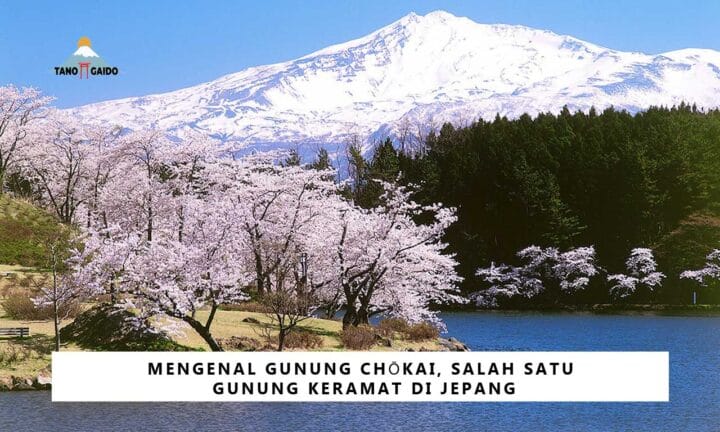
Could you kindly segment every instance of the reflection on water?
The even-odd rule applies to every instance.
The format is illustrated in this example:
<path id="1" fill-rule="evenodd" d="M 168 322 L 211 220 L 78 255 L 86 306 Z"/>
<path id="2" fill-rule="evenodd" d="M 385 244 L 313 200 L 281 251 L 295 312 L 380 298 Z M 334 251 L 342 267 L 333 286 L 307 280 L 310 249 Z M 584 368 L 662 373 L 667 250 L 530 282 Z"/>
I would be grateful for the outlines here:
<path id="1" fill-rule="evenodd" d="M 679 317 L 630 315 L 600 316 L 584 314 L 474 313 L 446 313 L 444 317 L 451 335 L 465 342 L 474 350 L 652 350 L 669 351 L 671 366 L 671 403 L 395 403 L 391 404 L 309 403 L 223 403 L 91 404 L 73 403 L 51 404 L 49 392 L 0 393 L 0 431 L 306 431 L 355 430 L 426 431 L 720 431 L 720 317 Z"/>

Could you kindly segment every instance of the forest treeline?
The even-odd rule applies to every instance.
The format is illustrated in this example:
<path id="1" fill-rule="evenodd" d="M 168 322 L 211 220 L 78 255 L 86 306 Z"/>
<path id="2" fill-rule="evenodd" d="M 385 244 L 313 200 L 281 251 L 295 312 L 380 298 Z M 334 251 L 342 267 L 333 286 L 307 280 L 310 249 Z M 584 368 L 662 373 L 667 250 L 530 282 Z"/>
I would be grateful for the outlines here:
<path id="1" fill-rule="evenodd" d="M 720 219 L 715 218 L 720 202 L 720 111 L 700 111 L 694 106 L 683 104 L 671 108 L 657 107 L 635 114 L 609 108 L 601 112 L 592 109 L 587 113 L 564 110 L 558 114 L 525 115 L 513 120 L 498 116 L 492 121 L 479 121 L 460 129 L 446 123 L 437 133 L 430 133 L 422 146 L 411 151 L 398 151 L 390 140 L 378 143 L 371 157 L 364 159 L 356 145 L 348 149 L 349 169 L 355 201 L 370 208 L 378 203 L 382 188 L 370 179 L 401 182 L 415 187 L 415 199 L 422 203 L 438 202 L 458 209 L 458 220 L 446 233 L 449 250 L 456 254 L 466 292 L 483 288 L 475 273 L 476 269 L 494 262 L 513 262 L 517 251 L 529 245 L 552 246 L 562 248 L 595 245 L 598 263 L 610 272 L 621 270 L 630 250 L 636 246 L 656 249 L 660 269 L 669 276 L 663 287 L 653 293 L 640 294 L 631 301 L 689 302 L 694 284 L 678 278 L 679 271 L 703 264 L 706 253 L 720 245 Z M 573 300 L 579 302 L 608 302 L 607 287 L 596 283 Z M 719 302 L 718 290 L 706 290 L 704 302 Z"/>

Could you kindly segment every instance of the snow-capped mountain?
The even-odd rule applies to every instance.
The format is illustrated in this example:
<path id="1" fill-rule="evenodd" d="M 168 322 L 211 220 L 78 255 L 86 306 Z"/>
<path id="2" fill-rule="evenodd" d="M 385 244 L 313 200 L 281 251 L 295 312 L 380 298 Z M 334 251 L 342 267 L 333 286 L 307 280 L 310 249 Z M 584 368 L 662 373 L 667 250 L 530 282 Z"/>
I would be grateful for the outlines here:
<path id="1" fill-rule="evenodd" d="M 69 67 L 76 67 L 80 63 L 89 63 L 91 67 L 103 67 L 107 65 L 103 59 L 89 46 L 85 45 L 80 45 L 77 49 L 71 56 L 67 58 L 63 65 Z"/>
<path id="2" fill-rule="evenodd" d="M 439 11 L 422 16 L 413 13 L 362 38 L 329 47 L 292 61 L 250 68 L 206 83 L 168 93 L 110 101 L 80 107 L 74 110 L 84 118 L 112 122 L 134 129 L 151 125 L 180 132 L 186 128 L 198 128 L 222 138 L 257 146 L 297 143 L 341 143 L 353 134 L 362 138 L 379 137 L 404 129 L 416 132 L 418 127 L 438 126 L 446 121 L 464 125 L 479 117 L 493 118 L 497 113 L 511 117 L 548 111 L 558 112 L 564 104 L 574 109 L 602 108 L 610 105 L 635 111 L 654 105 L 668 105 L 685 101 L 708 107 L 720 106 L 720 52 L 703 49 L 688 49 L 655 55 L 612 50 L 568 36 L 516 25 L 486 25 Z"/>
<path id="3" fill-rule="evenodd" d="M 80 46 L 73 54 L 73 56 L 90 58 L 88 57 L 98 57 L 100 56 L 88 46 Z"/>

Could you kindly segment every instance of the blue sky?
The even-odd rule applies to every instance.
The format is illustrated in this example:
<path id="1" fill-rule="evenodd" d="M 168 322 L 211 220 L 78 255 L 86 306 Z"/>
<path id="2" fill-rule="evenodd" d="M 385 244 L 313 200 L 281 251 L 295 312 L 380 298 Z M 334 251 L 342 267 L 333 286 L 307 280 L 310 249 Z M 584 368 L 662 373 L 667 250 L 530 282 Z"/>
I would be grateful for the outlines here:
<path id="1" fill-rule="evenodd" d="M 655 53 L 690 47 L 720 49 L 720 2 L 710 1 L 629 0 L 545 1 L 518 0 L 474 1 L 296 1 L 172 1 L 130 0 L 121 2 L 0 0 L 0 84 L 32 85 L 57 98 L 56 105 L 66 107 L 103 100 L 169 91 L 207 81 L 251 66 L 293 59 L 329 45 L 360 37 L 413 11 L 420 14 L 440 9 L 484 23 L 520 24 L 570 35 L 614 49 Z M 69 77 L 56 77 L 52 68 L 62 63 L 75 49 L 77 39 L 84 34 L 91 38 L 94 48 L 107 62 L 120 68 L 121 76 L 83 81 Z"/>

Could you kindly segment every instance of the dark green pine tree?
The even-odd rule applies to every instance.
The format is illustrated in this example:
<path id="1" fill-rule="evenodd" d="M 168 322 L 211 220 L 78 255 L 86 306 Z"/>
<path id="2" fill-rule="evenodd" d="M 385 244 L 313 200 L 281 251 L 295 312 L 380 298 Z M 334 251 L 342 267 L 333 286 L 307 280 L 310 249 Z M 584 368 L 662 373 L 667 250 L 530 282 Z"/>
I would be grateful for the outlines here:
<path id="1" fill-rule="evenodd" d="M 280 164 L 285 167 L 296 166 L 300 166 L 302 161 L 297 148 L 294 148 L 289 151 L 288 156 Z"/>
<path id="2" fill-rule="evenodd" d="M 356 190 L 356 203 L 361 206 L 367 208 L 375 207 L 382 204 L 382 196 L 384 189 L 380 182 L 396 182 L 400 173 L 400 159 L 398 153 L 393 144 L 392 140 L 388 138 L 380 144 L 375 147 L 370 163 L 366 163 L 365 177 L 361 183 L 360 189 Z"/>
<path id="3" fill-rule="evenodd" d="M 311 166 L 313 169 L 321 171 L 322 170 L 326 170 L 332 168 L 332 163 L 331 163 L 328 151 L 324 148 L 320 148 L 317 153 L 316 157 Z"/>

